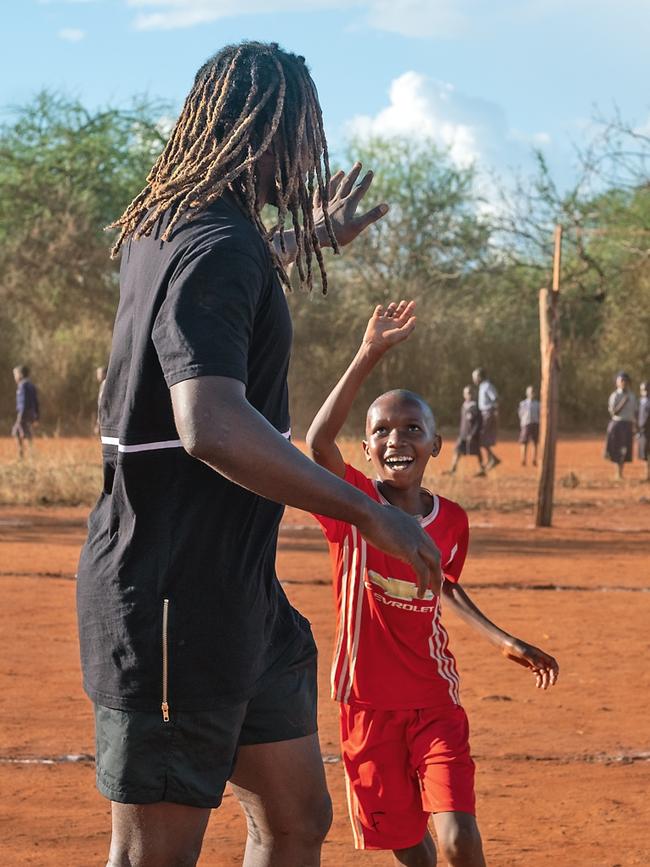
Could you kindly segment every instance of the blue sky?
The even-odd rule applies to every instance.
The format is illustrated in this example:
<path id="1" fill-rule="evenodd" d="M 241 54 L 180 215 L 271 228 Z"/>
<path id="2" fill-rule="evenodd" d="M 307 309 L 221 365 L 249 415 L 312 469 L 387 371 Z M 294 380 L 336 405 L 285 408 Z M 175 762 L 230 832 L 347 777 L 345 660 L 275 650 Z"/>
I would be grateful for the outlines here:
<path id="1" fill-rule="evenodd" d="M 625 118 L 638 127 L 650 128 L 649 66 L 650 0 L 301 0 L 8 0 L 3 10 L 5 40 L 0 65 L 0 107 L 20 103 L 45 86 L 78 96 L 90 107 L 124 103 L 135 93 L 164 98 L 179 107 L 201 62 L 224 44 L 246 38 L 275 41 L 306 56 L 319 89 L 329 138 L 336 149 L 352 131 L 428 135 L 447 147 L 460 165 L 475 160 L 480 166 L 504 173 L 516 166 L 527 168 L 531 146 L 542 146 L 561 180 L 570 180 L 574 144 L 587 137 L 595 106 L 608 115 L 616 104 Z"/>

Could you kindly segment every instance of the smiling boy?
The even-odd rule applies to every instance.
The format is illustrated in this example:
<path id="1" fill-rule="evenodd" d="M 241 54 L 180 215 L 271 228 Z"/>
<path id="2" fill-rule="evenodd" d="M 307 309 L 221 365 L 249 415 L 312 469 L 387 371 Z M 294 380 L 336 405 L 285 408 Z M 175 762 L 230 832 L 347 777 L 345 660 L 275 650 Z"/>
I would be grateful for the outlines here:
<path id="1" fill-rule="evenodd" d="M 337 633 L 332 672 L 332 695 L 340 704 L 340 729 L 349 807 L 356 849 L 392 849 L 395 863 L 415 867 L 433 867 L 436 863 L 435 845 L 426 827 L 431 813 L 441 851 L 452 867 L 484 867 L 485 862 L 475 814 L 474 765 L 470 754 L 468 721 L 459 697 L 459 676 L 440 615 L 439 598 L 418 586 L 412 567 L 368 544 L 355 525 L 317 515 L 329 543 L 332 558 L 337 612 Z M 378 397 L 368 409 L 363 450 L 377 477 L 373 481 L 345 462 L 335 442 L 362 383 L 389 348 L 407 339 L 415 326 L 414 302 L 377 306 L 370 320 L 359 351 L 313 421 L 306 439 L 314 460 L 388 508 L 396 507 L 413 516 L 438 547 L 443 568 L 441 599 L 510 658 L 535 673 L 537 686 L 545 689 L 556 682 L 558 667 L 553 657 L 499 629 L 484 616 L 458 584 L 466 555 L 469 535 L 467 515 L 460 506 L 421 487 L 428 460 L 438 456 L 442 443 L 431 408 L 420 396 L 404 389 L 390 391 Z"/>

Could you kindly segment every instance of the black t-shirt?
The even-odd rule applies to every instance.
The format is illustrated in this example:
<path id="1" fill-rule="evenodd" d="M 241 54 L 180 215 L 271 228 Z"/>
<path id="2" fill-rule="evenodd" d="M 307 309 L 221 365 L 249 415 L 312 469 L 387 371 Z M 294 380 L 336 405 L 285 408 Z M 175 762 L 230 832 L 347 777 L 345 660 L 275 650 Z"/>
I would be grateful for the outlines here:
<path id="1" fill-rule="evenodd" d="M 163 696 L 163 676 L 170 708 L 180 710 L 201 710 L 244 701 L 267 682 L 280 665 L 314 648 L 308 622 L 290 606 L 275 574 L 277 534 L 283 508 L 232 483 L 184 451 L 174 424 L 169 388 L 180 381 L 214 374 L 244 382 L 248 401 L 280 432 L 289 435 L 287 376 L 291 339 L 291 323 L 286 301 L 265 242 L 235 204 L 223 197 L 193 221 L 182 220 L 167 243 L 159 240 L 169 217 L 164 217 L 152 236 L 127 243 L 122 254 L 119 304 L 107 377 L 100 408 L 104 479 L 103 491 L 89 519 L 88 534 L 78 569 L 77 599 L 84 687 L 95 702 L 119 709 L 159 710 Z"/>

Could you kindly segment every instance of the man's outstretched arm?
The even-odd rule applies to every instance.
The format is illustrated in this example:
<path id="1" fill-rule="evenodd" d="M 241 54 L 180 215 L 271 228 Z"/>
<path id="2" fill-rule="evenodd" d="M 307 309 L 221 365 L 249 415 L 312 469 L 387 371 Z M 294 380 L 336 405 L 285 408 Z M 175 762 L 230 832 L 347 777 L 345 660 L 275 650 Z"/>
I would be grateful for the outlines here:
<path id="1" fill-rule="evenodd" d="M 355 525 L 371 544 L 410 564 L 416 573 L 421 596 L 428 588 L 438 595 L 442 584 L 439 551 L 415 519 L 395 508 L 377 504 L 361 492 L 312 462 L 282 436 L 247 401 L 243 382 L 226 377 L 208 376 L 184 381 L 173 385 L 170 390 L 177 429 L 186 451 L 235 483 L 268 499 L 342 520 Z"/>

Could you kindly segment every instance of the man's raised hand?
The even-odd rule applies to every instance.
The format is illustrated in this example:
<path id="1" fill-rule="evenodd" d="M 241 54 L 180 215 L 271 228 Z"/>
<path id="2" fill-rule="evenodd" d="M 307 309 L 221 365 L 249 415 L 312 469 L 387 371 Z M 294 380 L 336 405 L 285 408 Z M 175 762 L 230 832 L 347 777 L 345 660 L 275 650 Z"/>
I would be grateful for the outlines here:
<path id="1" fill-rule="evenodd" d="M 331 177 L 329 188 L 329 199 L 328 210 L 333 231 L 339 246 L 346 246 L 370 225 L 376 222 L 388 212 L 389 207 L 386 203 L 382 203 L 361 214 L 357 214 L 357 208 L 371 186 L 373 173 L 369 170 L 357 184 L 362 166 L 358 161 L 346 175 L 341 169 Z M 317 191 L 314 197 L 314 222 L 319 240 L 324 247 L 329 243 L 320 197 Z"/>

